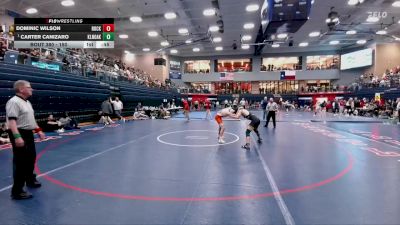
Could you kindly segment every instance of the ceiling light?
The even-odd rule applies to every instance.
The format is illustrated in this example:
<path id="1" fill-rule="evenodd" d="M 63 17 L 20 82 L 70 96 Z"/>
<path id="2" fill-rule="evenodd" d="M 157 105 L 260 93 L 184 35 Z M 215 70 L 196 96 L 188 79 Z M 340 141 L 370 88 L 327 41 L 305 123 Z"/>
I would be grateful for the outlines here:
<path id="1" fill-rule="evenodd" d="M 223 47 L 221 46 L 219 46 L 214 49 L 217 51 L 222 51 L 223 49 Z"/>
<path id="2" fill-rule="evenodd" d="M 316 37 L 320 35 L 320 32 L 319 31 L 316 31 L 312 32 L 308 35 L 311 37 Z"/>
<path id="3" fill-rule="evenodd" d="M 250 47 L 250 45 L 246 44 L 244 44 L 240 47 L 243 49 L 249 49 Z"/>
<path id="4" fill-rule="evenodd" d="M 187 28 L 180 28 L 178 31 L 178 33 L 183 35 L 187 35 L 189 32 Z"/>
<path id="5" fill-rule="evenodd" d="M 146 52 L 150 51 L 150 48 L 144 48 L 142 49 L 145 53 Z"/>
<path id="6" fill-rule="evenodd" d="M 251 5 L 247 5 L 246 10 L 246 11 L 250 12 L 257 11 L 259 9 L 259 5 L 255 4 L 249 4 Z"/>
<path id="7" fill-rule="evenodd" d="M 161 41 L 161 46 L 168 46 L 169 44 L 169 42 L 167 41 L 163 41 L 162 43 Z"/>
<path id="8" fill-rule="evenodd" d="M 400 7 L 400 1 L 396 1 L 392 3 L 392 6 L 395 7 Z"/>
<path id="9" fill-rule="evenodd" d="M 354 5 L 358 4 L 359 1 L 357 0 L 349 0 L 348 3 L 348 5 Z"/>
<path id="10" fill-rule="evenodd" d="M 170 20 L 171 19 L 175 19 L 177 17 L 176 13 L 172 12 L 168 12 L 164 14 L 164 16 L 165 18 Z"/>
<path id="11" fill-rule="evenodd" d="M 386 35 L 387 33 L 387 31 L 385 30 L 380 30 L 376 32 L 376 34 L 381 35 Z"/>
<path id="12" fill-rule="evenodd" d="M 366 22 L 373 23 L 374 23 L 379 21 L 379 17 L 369 16 L 366 20 Z"/>
<path id="13" fill-rule="evenodd" d="M 119 38 L 123 39 L 127 39 L 129 36 L 126 34 L 121 34 L 120 33 Z"/>
<path id="14" fill-rule="evenodd" d="M 199 52 L 201 50 L 198 48 L 193 48 L 193 52 Z"/>
<path id="15" fill-rule="evenodd" d="M 353 35 L 357 33 L 357 31 L 355 30 L 350 30 L 345 32 L 347 33 L 345 34 L 349 35 Z"/>
<path id="16" fill-rule="evenodd" d="M 242 38 L 243 41 L 246 41 L 251 40 L 251 36 L 249 35 L 244 35 Z"/>
<path id="17" fill-rule="evenodd" d="M 130 21 L 134 23 L 137 23 L 142 22 L 142 18 L 138 16 L 132 16 L 131 18 L 130 16 Z"/>
<path id="18" fill-rule="evenodd" d="M 175 54 L 178 53 L 178 50 L 174 49 L 171 49 L 170 52 L 171 54 Z"/>
<path id="19" fill-rule="evenodd" d="M 210 32 L 215 32 L 219 30 L 219 27 L 217 26 L 210 26 L 209 29 Z"/>
<path id="20" fill-rule="evenodd" d="M 282 39 L 286 38 L 288 35 L 289 34 L 283 33 L 280 34 L 279 35 L 278 33 L 277 38 Z"/>
<path id="21" fill-rule="evenodd" d="M 212 16 L 216 14 L 216 13 L 215 9 L 206 9 L 203 11 L 203 15 L 206 16 Z"/>
<path id="22" fill-rule="evenodd" d="M 368 41 L 364 40 L 359 40 L 355 43 L 360 44 L 364 44 Z"/>
<path id="23" fill-rule="evenodd" d="M 340 43 L 338 40 L 333 40 L 335 41 L 330 41 L 329 44 L 332 45 L 336 45 Z"/>
<path id="24" fill-rule="evenodd" d="M 38 12 L 39 11 L 35 8 L 30 8 L 26 10 L 26 13 L 29 14 L 34 14 Z"/>
<path id="25" fill-rule="evenodd" d="M 149 33 L 148 31 L 148 36 L 153 37 L 154 37 L 158 36 L 158 32 L 154 31 L 150 31 Z"/>
<path id="26" fill-rule="evenodd" d="M 76 3 L 72 0 L 65 0 L 61 2 L 61 5 L 67 7 L 74 6 L 75 4 Z"/>
<path id="27" fill-rule="evenodd" d="M 244 24 L 243 28 L 246 29 L 253 29 L 255 25 L 253 24 L 255 23 L 248 23 Z"/>
<path id="28" fill-rule="evenodd" d="M 271 47 L 276 48 L 280 47 L 280 45 L 278 44 L 272 44 Z"/>
<path id="29" fill-rule="evenodd" d="M 189 44 L 193 42 L 191 41 L 193 40 L 189 39 L 184 42 L 187 44 Z"/>
<path id="30" fill-rule="evenodd" d="M 315 0 L 312 0 L 311 3 L 312 4 L 316 3 L 315 2 Z"/>
<path id="31" fill-rule="evenodd" d="M 217 43 L 222 41 L 222 38 L 220 37 L 214 37 L 213 40 L 213 42 Z"/>
<path id="32" fill-rule="evenodd" d="M 305 47 L 308 46 L 308 42 L 301 42 L 303 43 L 299 43 L 300 48 L 301 47 Z"/>

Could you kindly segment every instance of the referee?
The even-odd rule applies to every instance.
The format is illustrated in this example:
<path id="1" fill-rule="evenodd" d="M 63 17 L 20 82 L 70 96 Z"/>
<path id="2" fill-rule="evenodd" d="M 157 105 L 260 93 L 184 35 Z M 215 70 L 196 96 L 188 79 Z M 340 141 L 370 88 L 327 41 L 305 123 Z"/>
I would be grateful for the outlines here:
<path id="1" fill-rule="evenodd" d="M 278 107 L 277 103 L 273 101 L 273 98 L 271 98 L 270 97 L 269 102 L 266 107 L 267 112 L 268 111 L 266 123 L 264 127 L 268 127 L 268 124 L 271 117 L 272 117 L 273 125 L 274 128 L 276 128 L 276 112 L 278 111 Z"/>
<path id="2" fill-rule="evenodd" d="M 9 130 L 8 131 L 13 150 L 13 175 L 14 181 L 11 193 L 11 197 L 16 200 L 33 198 L 33 195 L 23 189 L 25 184 L 31 188 L 37 188 L 41 187 L 41 183 L 38 182 L 34 173 L 34 168 L 36 157 L 36 153 L 33 132 L 37 132 L 41 139 L 45 139 L 45 135 L 36 123 L 34 116 L 34 111 L 31 104 L 27 99 L 32 95 L 32 87 L 28 81 L 19 80 L 14 83 L 14 88 L 16 95 L 9 100 L 6 105 L 6 116 Z"/>

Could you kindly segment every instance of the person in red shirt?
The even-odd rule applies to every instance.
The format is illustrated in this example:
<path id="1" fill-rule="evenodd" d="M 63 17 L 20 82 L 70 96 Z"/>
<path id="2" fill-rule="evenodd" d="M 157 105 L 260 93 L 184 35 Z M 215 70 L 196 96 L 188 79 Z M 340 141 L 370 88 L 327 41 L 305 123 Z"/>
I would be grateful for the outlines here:
<path id="1" fill-rule="evenodd" d="M 204 119 L 207 119 L 211 120 L 211 114 L 210 110 L 211 108 L 211 104 L 209 100 L 207 99 L 205 102 L 204 109 L 205 107 L 206 113 L 206 118 Z"/>
<path id="2" fill-rule="evenodd" d="M 189 115 L 190 108 L 189 105 L 188 101 L 183 98 L 182 97 L 183 107 L 185 117 L 187 120 L 188 121 L 190 120 Z"/>

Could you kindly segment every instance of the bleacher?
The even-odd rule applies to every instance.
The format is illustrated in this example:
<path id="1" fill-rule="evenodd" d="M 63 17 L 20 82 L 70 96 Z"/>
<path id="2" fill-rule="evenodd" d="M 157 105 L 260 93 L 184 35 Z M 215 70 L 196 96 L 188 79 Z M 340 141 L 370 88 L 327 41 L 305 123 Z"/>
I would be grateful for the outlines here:
<path id="1" fill-rule="evenodd" d="M 112 94 L 118 93 L 124 103 L 125 108 L 129 107 L 133 108 L 134 104 L 140 101 L 146 104 L 155 105 L 159 105 L 164 98 L 170 99 L 176 95 L 175 93 L 158 89 L 150 88 L 121 81 L 107 83 L 101 82 L 95 78 L 85 77 L 65 72 L 46 70 L 26 65 L 21 65 L 4 63 L 0 63 L 0 121 L 5 121 L 5 105 L 9 98 L 15 94 L 13 87 L 13 83 L 18 80 L 26 80 L 30 82 L 34 90 L 33 96 L 29 99 L 34 107 L 36 116 L 39 121 L 45 118 L 50 113 L 56 116 L 61 114 L 66 111 L 70 112 L 71 116 L 77 118 L 81 121 L 93 120 L 97 115 L 101 104 L 106 98 Z"/>
<path id="2" fill-rule="evenodd" d="M 239 101 L 242 97 L 243 98 L 248 101 L 257 102 L 261 102 L 264 98 L 266 96 L 269 98 L 274 97 L 273 94 L 240 94 Z M 281 94 L 279 95 L 283 98 L 281 99 L 292 101 L 297 101 L 298 96 L 295 94 Z M 235 99 L 232 94 L 228 95 L 218 95 L 217 100 L 221 103 L 225 101 L 225 99 L 233 101 Z"/>
<path id="3" fill-rule="evenodd" d="M 400 95 L 400 90 L 399 88 L 381 87 L 376 87 L 374 88 L 363 88 L 359 90 L 352 93 L 346 94 L 343 96 L 347 99 L 351 97 L 356 97 L 359 99 L 365 98 L 370 99 L 374 99 L 375 97 L 375 93 L 381 93 L 384 99 L 395 99 L 399 97 Z"/>

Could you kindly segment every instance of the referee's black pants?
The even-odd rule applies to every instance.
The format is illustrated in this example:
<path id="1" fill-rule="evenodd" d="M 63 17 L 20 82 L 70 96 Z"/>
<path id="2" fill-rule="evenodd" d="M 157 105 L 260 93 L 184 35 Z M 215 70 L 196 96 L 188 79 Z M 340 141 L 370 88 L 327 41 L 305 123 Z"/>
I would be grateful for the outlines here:
<path id="1" fill-rule="evenodd" d="M 273 125 L 275 129 L 276 125 L 276 115 L 275 111 L 269 111 L 268 113 L 266 122 L 265 127 L 268 127 L 269 122 L 271 117 L 272 117 Z"/>
<path id="2" fill-rule="evenodd" d="M 13 175 L 14 181 L 12 189 L 12 194 L 16 195 L 22 192 L 25 185 L 25 183 L 32 183 L 36 180 L 36 176 L 34 173 L 34 168 L 36 157 L 36 152 L 34 140 L 34 136 L 32 130 L 27 130 L 19 129 L 19 133 L 20 133 L 24 142 L 24 147 L 16 147 L 15 143 L 15 139 L 12 134 L 11 130 L 9 130 L 9 135 L 12 146 L 13 152 Z"/>

